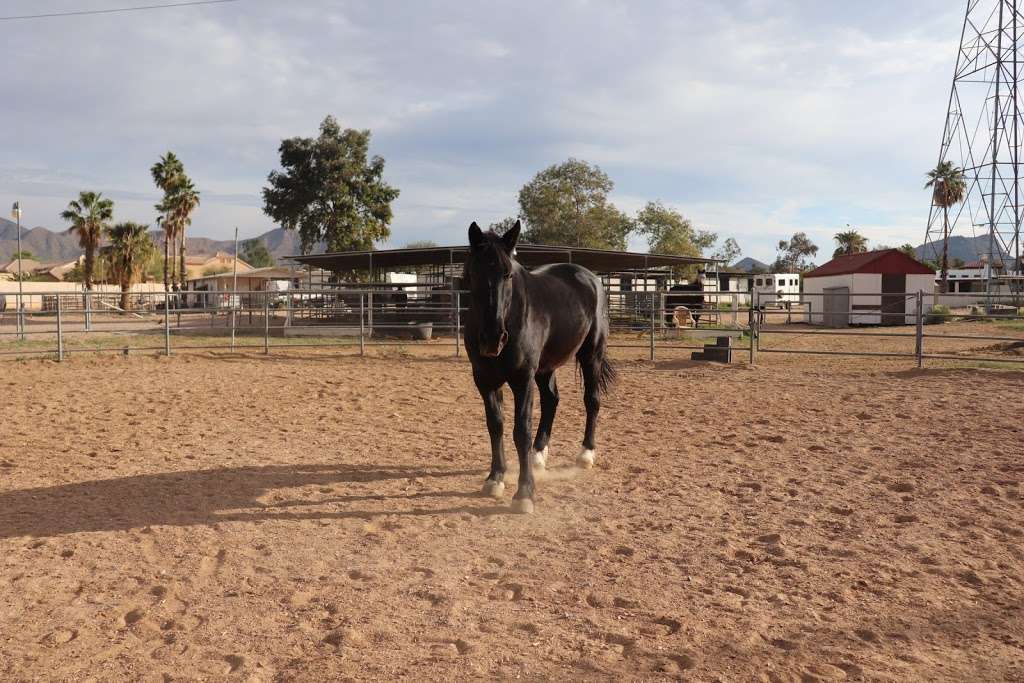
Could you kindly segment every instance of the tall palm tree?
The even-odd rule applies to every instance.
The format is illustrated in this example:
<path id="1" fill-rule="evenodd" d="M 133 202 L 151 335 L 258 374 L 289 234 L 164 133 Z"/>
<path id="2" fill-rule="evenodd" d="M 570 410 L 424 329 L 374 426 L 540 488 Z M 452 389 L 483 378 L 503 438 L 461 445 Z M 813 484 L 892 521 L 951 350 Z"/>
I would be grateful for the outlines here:
<path id="1" fill-rule="evenodd" d="M 834 238 L 839 247 L 834 251 L 834 256 L 846 255 L 866 252 L 868 249 L 868 239 L 847 225 L 848 230 L 835 235 Z"/>
<path id="2" fill-rule="evenodd" d="M 176 236 L 179 241 L 180 256 L 179 289 L 184 290 L 187 276 L 185 238 L 186 228 L 191 225 L 192 220 L 191 216 L 200 203 L 200 195 L 190 178 L 182 173 L 172 189 L 170 197 L 176 230 Z"/>
<path id="3" fill-rule="evenodd" d="M 174 277 L 173 249 L 169 247 L 174 243 L 177 230 L 173 216 L 173 207 L 169 199 L 173 189 L 184 174 L 184 168 L 182 163 L 173 152 L 169 151 L 160 158 L 158 162 L 151 167 L 151 175 L 158 188 L 164 192 L 164 198 L 155 208 L 161 214 L 158 223 L 162 226 L 164 237 L 164 279 L 165 291 L 169 291 L 171 282 Z"/>
<path id="4" fill-rule="evenodd" d="M 949 230 L 948 212 L 950 208 L 958 204 L 964 200 L 966 192 L 966 183 L 963 169 L 956 167 L 951 161 L 941 161 L 935 168 L 927 173 L 928 181 L 924 188 L 932 188 L 932 200 L 934 205 L 942 208 L 944 221 L 943 230 L 943 245 L 940 269 L 940 290 L 943 294 L 948 292 L 948 252 Z"/>
<path id="5" fill-rule="evenodd" d="M 147 225 L 131 222 L 124 222 L 114 226 L 107 231 L 111 243 L 103 249 L 102 253 L 112 274 L 119 282 L 121 289 L 121 310 L 128 311 L 130 304 L 130 292 L 132 285 L 143 273 L 155 250 L 149 234 Z"/>
<path id="6" fill-rule="evenodd" d="M 61 214 L 62 219 L 71 223 L 70 232 L 77 235 L 79 243 L 85 254 L 83 273 L 83 279 L 86 290 L 92 290 L 96 253 L 107 226 L 113 215 L 113 200 L 103 198 L 101 193 L 86 191 L 82 191 L 77 200 L 72 200 Z"/>

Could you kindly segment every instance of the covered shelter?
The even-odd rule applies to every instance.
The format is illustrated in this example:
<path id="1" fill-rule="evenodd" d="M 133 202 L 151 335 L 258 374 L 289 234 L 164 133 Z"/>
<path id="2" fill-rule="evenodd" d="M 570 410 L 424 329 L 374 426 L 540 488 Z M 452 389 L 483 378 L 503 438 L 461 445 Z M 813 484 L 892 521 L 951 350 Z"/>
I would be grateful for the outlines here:
<path id="1" fill-rule="evenodd" d="M 657 296 L 667 291 L 674 282 L 673 269 L 687 268 L 700 269 L 717 268 L 720 261 L 711 258 L 610 250 L 556 245 L 520 244 L 516 248 L 516 261 L 529 268 L 558 263 L 574 263 L 589 269 L 600 277 L 609 295 L 609 307 L 612 317 L 620 321 L 646 320 L 650 318 L 652 302 L 659 308 L 664 308 L 664 298 Z M 332 285 L 340 289 L 349 285 L 343 284 L 356 272 L 370 273 L 369 282 L 358 286 L 374 288 L 384 285 L 388 279 L 387 272 L 417 272 L 417 283 L 390 284 L 391 289 L 403 289 L 409 293 L 408 300 L 429 299 L 436 307 L 445 305 L 455 290 L 462 289 L 462 271 L 471 247 L 467 245 L 445 246 L 339 252 L 293 256 L 289 258 L 311 269 L 320 269 L 334 273 Z"/>
<path id="2" fill-rule="evenodd" d="M 262 305 L 268 295 L 272 305 L 279 294 L 293 287 L 302 274 L 290 268 L 274 266 L 243 271 L 239 270 L 236 274 L 230 271 L 207 275 L 189 277 L 186 286 L 186 303 L 187 307 L 206 308 L 237 307 L 241 304 L 247 308 Z M 237 292 L 243 292 L 241 302 L 230 294 L 234 289 L 237 277 Z M 266 296 L 259 293 L 266 292 Z"/>
<path id="3" fill-rule="evenodd" d="M 289 258 L 305 265 L 338 273 L 357 271 L 369 271 L 373 282 L 380 281 L 382 272 L 414 269 L 442 277 L 434 284 L 444 284 L 447 279 L 460 276 L 469 251 L 469 245 L 338 252 L 293 256 Z M 719 263 L 711 258 L 668 255 L 563 246 L 521 244 L 516 247 L 516 259 L 528 268 L 555 263 L 577 263 L 602 276 L 649 273 L 656 270 L 664 271 L 673 267 L 702 266 Z"/>
<path id="4" fill-rule="evenodd" d="M 811 305 L 810 323 L 834 327 L 846 327 L 852 325 L 901 325 L 914 323 L 916 319 L 916 293 L 920 291 L 930 296 L 934 292 L 935 274 L 932 269 L 897 249 L 880 250 L 839 256 L 803 275 L 804 297 Z"/>

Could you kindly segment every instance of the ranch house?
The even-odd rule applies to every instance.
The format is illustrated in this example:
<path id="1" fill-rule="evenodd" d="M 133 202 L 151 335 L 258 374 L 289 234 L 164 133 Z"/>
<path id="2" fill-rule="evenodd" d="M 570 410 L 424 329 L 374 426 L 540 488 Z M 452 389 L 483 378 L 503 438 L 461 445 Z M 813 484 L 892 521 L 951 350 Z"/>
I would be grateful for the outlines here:
<path id="1" fill-rule="evenodd" d="M 804 275 L 804 298 L 811 306 L 810 323 L 832 327 L 846 327 L 852 325 L 896 325 L 913 324 L 916 320 L 916 293 L 920 291 L 927 295 L 925 310 L 930 309 L 935 283 L 934 270 L 896 249 L 889 249 L 839 256 Z"/>

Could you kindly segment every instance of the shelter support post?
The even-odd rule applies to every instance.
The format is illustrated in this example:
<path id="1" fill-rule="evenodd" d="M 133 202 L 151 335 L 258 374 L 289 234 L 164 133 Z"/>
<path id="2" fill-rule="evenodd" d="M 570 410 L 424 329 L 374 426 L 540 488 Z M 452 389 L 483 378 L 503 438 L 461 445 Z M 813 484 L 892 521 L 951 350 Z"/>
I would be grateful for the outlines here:
<path id="1" fill-rule="evenodd" d="M 63 336 L 63 321 L 61 296 L 59 292 L 56 296 L 57 331 L 57 357 L 59 362 L 63 361 L 64 357 Z"/>
<path id="2" fill-rule="evenodd" d="M 454 328 L 455 350 L 455 355 L 457 358 L 460 354 L 460 329 L 461 325 L 460 298 L 460 292 L 456 290 L 453 291 L 454 313 Z"/>
<path id="3" fill-rule="evenodd" d="M 657 307 L 656 304 L 657 293 L 652 291 L 651 293 L 650 306 L 650 324 L 649 347 L 649 356 L 652 363 L 655 359 L 655 342 L 656 320 Z"/>
<path id="4" fill-rule="evenodd" d="M 270 320 L 270 297 L 269 292 L 265 294 L 264 319 L 264 354 L 269 356 L 269 342 Z"/>
<path id="5" fill-rule="evenodd" d="M 365 308 L 365 293 L 359 293 L 359 307 L 360 312 L 359 317 L 359 340 L 360 356 L 365 356 L 365 343 L 364 336 L 365 332 L 364 328 Z"/>
<path id="6" fill-rule="evenodd" d="M 169 294 L 165 291 L 164 298 L 164 352 L 166 356 L 171 356 L 170 330 L 170 299 Z"/>

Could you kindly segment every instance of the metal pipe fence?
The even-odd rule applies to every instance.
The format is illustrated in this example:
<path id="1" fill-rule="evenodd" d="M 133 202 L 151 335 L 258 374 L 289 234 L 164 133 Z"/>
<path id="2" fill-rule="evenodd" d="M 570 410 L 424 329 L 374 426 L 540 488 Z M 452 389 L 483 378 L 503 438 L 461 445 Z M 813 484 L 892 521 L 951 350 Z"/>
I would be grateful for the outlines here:
<path id="1" fill-rule="evenodd" d="M 60 360 L 78 353 L 119 353 L 215 350 L 271 353 L 278 350 L 306 348 L 339 348 L 365 355 L 370 347 L 424 345 L 458 357 L 461 353 L 466 292 L 453 289 L 414 287 L 389 289 L 356 286 L 333 289 L 270 291 L 201 291 L 131 294 L 127 310 L 111 302 L 111 293 L 35 294 L 40 306 L 0 312 L 0 357 L 52 356 Z M 756 364 L 759 353 L 795 355 L 906 358 L 921 367 L 926 359 L 1024 363 L 1024 357 L 954 353 L 934 343 L 938 340 L 1024 344 L 1024 324 L 1020 338 L 994 329 L 992 334 L 952 332 L 944 335 L 938 323 L 949 320 L 1015 323 L 1024 319 L 1021 309 L 999 303 L 1014 296 L 993 295 L 990 306 L 966 305 L 949 310 L 930 306 L 931 293 L 845 293 L 837 308 L 835 294 L 804 293 L 796 300 L 759 296 L 757 292 L 699 292 L 699 305 L 675 306 L 672 292 L 632 292 L 629 306 L 610 309 L 611 349 L 644 349 L 650 361 L 662 354 L 728 348 L 730 354 Z M 808 348 L 797 341 L 811 338 L 823 344 L 857 337 L 876 340 L 879 346 L 908 339 L 908 350 L 881 348 Z M 856 327 L 867 319 L 880 327 Z M 720 338 L 727 338 L 728 347 L 717 345 Z"/>

